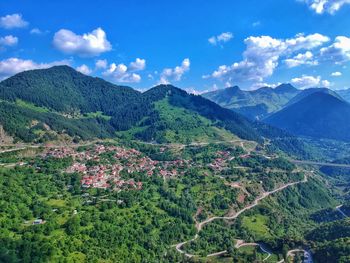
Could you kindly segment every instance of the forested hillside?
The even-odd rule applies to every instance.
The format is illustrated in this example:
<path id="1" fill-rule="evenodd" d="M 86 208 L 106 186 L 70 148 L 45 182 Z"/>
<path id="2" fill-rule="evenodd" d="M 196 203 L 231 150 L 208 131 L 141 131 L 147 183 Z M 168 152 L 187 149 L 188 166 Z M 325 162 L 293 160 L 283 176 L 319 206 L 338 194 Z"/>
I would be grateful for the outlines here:
<path id="1" fill-rule="evenodd" d="M 350 133 L 348 132 L 350 128 L 350 104 L 339 98 L 330 94 L 322 92 L 316 92 L 287 107 L 271 116 L 265 120 L 268 124 L 281 128 L 296 135 L 310 136 L 316 138 L 324 138 L 347 141 L 350 141 Z"/>

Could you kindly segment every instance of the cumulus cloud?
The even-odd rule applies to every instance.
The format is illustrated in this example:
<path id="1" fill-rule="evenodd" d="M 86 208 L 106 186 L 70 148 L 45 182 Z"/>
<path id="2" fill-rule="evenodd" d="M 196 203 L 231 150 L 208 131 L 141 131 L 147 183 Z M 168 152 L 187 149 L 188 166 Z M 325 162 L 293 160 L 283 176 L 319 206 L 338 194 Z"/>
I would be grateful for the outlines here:
<path id="1" fill-rule="evenodd" d="M 309 51 L 305 52 L 307 53 L 300 53 L 292 58 L 286 59 L 284 61 L 288 68 L 291 68 L 296 67 L 302 65 L 318 65 L 318 61 L 314 59 L 314 55 Z"/>
<path id="2" fill-rule="evenodd" d="M 90 75 L 92 72 L 92 70 L 85 64 L 82 65 L 76 68 L 76 70 L 86 75 Z"/>
<path id="3" fill-rule="evenodd" d="M 210 37 L 208 40 L 209 43 L 215 46 L 219 44 L 225 43 L 229 41 L 233 38 L 233 34 L 230 32 L 224 32 L 219 35 Z"/>
<path id="4" fill-rule="evenodd" d="M 131 62 L 129 68 L 131 69 L 129 70 L 136 71 L 140 71 L 145 69 L 146 65 L 146 60 L 144 59 L 136 58 L 135 62 Z"/>
<path id="5" fill-rule="evenodd" d="M 298 88 L 303 89 L 311 88 L 316 87 L 323 86 L 321 87 L 326 87 L 326 88 L 331 86 L 331 83 L 327 80 L 322 80 L 321 76 L 312 76 L 304 75 L 302 76 L 297 78 L 293 78 L 291 81 L 292 84 Z"/>
<path id="6" fill-rule="evenodd" d="M 97 60 L 95 64 L 96 69 L 106 69 L 108 65 L 107 60 L 105 59 L 103 60 Z"/>
<path id="7" fill-rule="evenodd" d="M 0 46 L 15 46 L 18 42 L 18 38 L 11 35 L 7 35 L 9 36 L 1 37 L 0 38 Z"/>
<path id="8" fill-rule="evenodd" d="M 350 60 L 350 38 L 343 36 L 337 36 L 333 44 L 327 47 L 322 48 L 320 52 L 321 54 L 321 58 L 325 60 L 331 61 L 337 63 L 342 63 Z"/>
<path id="9" fill-rule="evenodd" d="M 338 77 L 342 76 L 342 73 L 340 72 L 335 72 L 331 73 L 331 76 L 334 77 Z"/>
<path id="10" fill-rule="evenodd" d="M 122 63 L 120 64 L 113 63 L 109 65 L 108 69 L 103 72 L 102 75 L 108 78 L 109 78 L 115 82 L 128 83 L 136 83 L 140 82 L 142 78 L 141 77 L 140 75 L 135 73 L 135 71 L 139 71 L 144 70 L 146 65 L 146 61 L 143 59 L 136 59 L 136 61 L 130 63 L 130 67 L 129 67 Z"/>
<path id="11" fill-rule="evenodd" d="M 97 56 L 112 49 L 112 45 L 110 43 L 107 39 L 106 33 L 104 32 L 102 28 L 98 28 L 89 33 L 86 33 L 82 35 L 78 35 L 71 31 L 66 29 L 62 29 L 55 33 L 54 37 L 53 44 L 56 48 L 64 53 L 69 54 L 76 54 L 83 57 L 88 57 Z"/>
<path id="12" fill-rule="evenodd" d="M 27 60 L 18 58 L 7 58 L 9 59 L 1 60 L 0 63 L 0 79 L 3 79 L 11 76 L 17 73 L 28 70 L 48 68 L 57 65 L 69 65 L 71 61 L 68 60 L 56 61 L 48 63 L 38 63 L 31 60 Z"/>
<path id="13" fill-rule="evenodd" d="M 262 82 L 266 78 L 272 75 L 278 64 L 281 57 L 287 57 L 298 51 L 304 50 L 308 51 L 320 46 L 329 41 L 328 37 L 316 33 L 316 34 L 307 35 L 299 34 L 293 38 L 287 39 L 276 39 L 269 36 L 249 37 L 245 39 L 246 49 L 243 54 L 243 60 L 239 62 L 236 62 L 231 65 L 223 65 L 221 66 L 211 74 L 203 76 L 205 78 L 212 78 L 219 79 L 225 82 L 247 82 L 245 81 Z"/>
<path id="14" fill-rule="evenodd" d="M 188 94 L 199 95 L 203 94 L 204 93 L 209 92 L 209 90 L 198 90 L 194 87 L 189 87 L 184 89 Z"/>
<path id="15" fill-rule="evenodd" d="M 350 0 L 299 0 L 297 1 L 305 2 L 309 7 L 312 10 L 318 14 L 323 14 L 325 13 L 334 14 L 344 6 L 344 5 L 349 4 L 350 4 Z"/>
<path id="16" fill-rule="evenodd" d="M 159 83 L 162 84 L 169 84 L 171 80 L 176 81 L 180 81 L 183 75 L 190 70 L 190 60 L 189 58 L 185 58 L 182 62 L 180 66 L 176 66 L 175 68 L 166 68 L 161 72 Z"/>
<path id="17" fill-rule="evenodd" d="M 306 36 L 303 34 L 297 34 L 295 38 L 287 39 L 285 43 L 289 51 L 291 52 L 304 49 L 304 50 L 308 50 L 313 49 L 322 45 L 325 43 L 330 41 L 330 38 L 321 34 L 317 33 L 313 34 L 311 34 Z"/>
<path id="18" fill-rule="evenodd" d="M 0 18 L 0 27 L 7 29 L 20 28 L 26 27 L 29 23 L 23 19 L 21 14 L 11 14 L 13 15 L 8 15 L 1 17 Z"/>

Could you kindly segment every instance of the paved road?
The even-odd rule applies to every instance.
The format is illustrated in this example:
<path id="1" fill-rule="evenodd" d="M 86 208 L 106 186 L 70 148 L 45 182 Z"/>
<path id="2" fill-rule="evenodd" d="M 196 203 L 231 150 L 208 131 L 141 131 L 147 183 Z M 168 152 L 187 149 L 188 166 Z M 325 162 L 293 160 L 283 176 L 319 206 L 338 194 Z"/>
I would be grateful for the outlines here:
<path id="1" fill-rule="evenodd" d="M 26 146 L 16 147 L 14 148 L 3 150 L 0 151 L 0 154 L 3 153 L 18 151 L 23 150 L 29 148 L 38 148 L 41 146 L 39 145 L 28 145 Z"/>
<path id="2" fill-rule="evenodd" d="M 15 147 L 13 148 L 4 150 L 0 150 L 0 154 L 3 153 L 18 151 L 23 150 L 30 148 L 38 148 L 43 147 L 54 148 L 69 147 L 76 148 L 85 146 L 89 146 L 95 144 L 99 142 L 101 142 L 101 140 L 96 140 L 94 141 L 86 142 L 75 144 L 51 144 L 53 145 L 47 144 L 37 144 L 35 145 L 29 144 L 11 145 Z M 8 146 L 10 145 L 5 145 Z"/>
<path id="3" fill-rule="evenodd" d="M 346 168 L 350 168 L 350 165 L 346 164 L 327 163 L 325 162 L 318 162 L 303 160 L 295 160 L 289 159 L 290 162 L 297 164 L 304 164 L 309 165 L 324 166 L 335 167 Z"/>
<path id="4" fill-rule="evenodd" d="M 238 249 L 242 247 L 249 246 L 258 246 L 263 252 L 267 254 L 267 256 L 262 260 L 265 261 L 272 255 L 272 252 L 271 252 L 261 244 L 259 243 L 244 243 L 244 241 L 240 242 L 237 242 L 235 246 L 236 249 Z M 207 257 L 214 257 L 226 254 L 227 252 L 227 250 L 223 250 L 225 251 L 222 251 L 214 253 L 207 255 Z"/>
<path id="5" fill-rule="evenodd" d="M 306 175 L 302 181 L 288 183 L 272 191 L 266 192 L 264 193 L 251 204 L 245 207 L 232 216 L 223 217 L 219 217 L 215 216 L 207 219 L 206 220 L 196 224 L 197 233 L 196 234 L 193 239 L 179 243 L 175 245 L 174 246 L 178 252 L 183 254 L 188 257 L 193 257 L 194 255 L 186 253 L 185 251 L 181 249 L 185 244 L 195 241 L 199 237 L 199 233 L 203 228 L 205 225 L 215 220 L 231 220 L 235 219 L 239 216 L 246 211 L 251 209 L 257 206 L 261 200 L 262 200 L 275 193 L 283 190 L 288 187 L 307 182 L 307 178 Z M 219 254 L 217 255 L 223 254 L 223 251 L 208 255 L 210 256 L 214 256 L 212 255 Z"/>

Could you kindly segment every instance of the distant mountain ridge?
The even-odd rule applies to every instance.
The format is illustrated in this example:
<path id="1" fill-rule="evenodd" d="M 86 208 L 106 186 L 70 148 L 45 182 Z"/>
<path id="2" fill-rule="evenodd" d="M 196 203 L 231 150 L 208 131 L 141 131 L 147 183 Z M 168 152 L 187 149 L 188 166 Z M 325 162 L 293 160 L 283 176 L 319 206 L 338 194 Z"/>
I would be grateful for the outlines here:
<path id="1" fill-rule="evenodd" d="M 312 94 L 316 93 L 320 93 L 329 94 L 339 99 L 340 100 L 344 100 L 341 96 L 334 91 L 331 90 L 327 88 L 310 88 L 301 91 L 286 104 L 285 107 L 286 107 L 300 101 L 301 100 Z"/>
<path id="2" fill-rule="evenodd" d="M 350 104 L 337 95 L 327 91 L 320 91 L 312 92 L 307 96 L 293 103 L 264 120 L 268 124 L 275 126 L 297 135 L 308 136 L 316 138 L 324 138 L 347 141 L 350 141 Z"/>
<path id="3" fill-rule="evenodd" d="M 282 84 L 275 88 L 265 87 L 251 91 L 246 91 L 242 90 L 237 86 L 202 94 L 205 98 L 209 99 L 223 107 L 236 111 L 251 119 L 262 119 L 270 114 L 283 108 L 291 99 L 301 92 L 290 84 Z"/>

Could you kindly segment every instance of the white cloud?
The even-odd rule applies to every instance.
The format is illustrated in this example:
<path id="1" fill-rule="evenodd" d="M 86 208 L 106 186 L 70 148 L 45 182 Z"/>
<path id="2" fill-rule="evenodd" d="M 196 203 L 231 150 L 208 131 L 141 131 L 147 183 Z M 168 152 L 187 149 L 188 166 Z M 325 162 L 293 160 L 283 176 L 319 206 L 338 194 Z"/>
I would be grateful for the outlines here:
<path id="1" fill-rule="evenodd" d="M 193 87 L 189 87 L 184 89 L 188 94 L 199 95 L 203 94 L 204 93 L 209 92 L 209 90 L 197 90 L 197 89 Z"/>
<path id="2" fill-rule="evenodd" d="M 78 35 L 71 31 L 66 29 L 62 29 L 55 33 L 53 43 L 56 48 L 61 51 L 67 54 L 76 54 L 80 56 L 86 57 L 97 56 L 104 52 L 111 51 L 112 47 L 110 43 L 107 39 L 106 34 L 101 28 L 97 28 L 91 32 L 82 35 Z"/>
<path id="3" fill-rule="evenodd" d="M 20 14 L 13 14 L 11 15 L 7 15 L 3 17 L 0 17 L 0 27 L 7 29 L 20 28 L 26 27 L 29 23 L 22 19 L 22 15 Z"/>
<path id="4" fill-rule="evenodd" d="M 343 36 L 337 36 L 333 44 L 327 47 L 321 49 L 321 55 L 322 59 L 330 61 L 337 63 L 340 63 L 345 62 L 350 60 L 350 38 Z"/>
<path id="5" fill-rule="evenodd" d="M 284 61 L 288 68 L 291 68 L 296 67 L 302 65 L 318 65 L 318 61 L 314 59 L 314 55 L 309 51 L 305 52 L 307 53 L 300 53 L 292 58 L 286 59 Z"/>
<path id="6" fill-rule="evenodd" d="M 334 14 L 342 7 L 347 4 L 350 4 L 350 0 L 299 0 L 297 1 L 305 2 L 309 7 L 311 9 L 318 14 L 328 13 L 330 14 Z"/>
<path id="7" fill-rule="evenodd" d="M 131 72 L 133 70 L 131 70 L 124 64 L 118 64 L 112 63 L 107 70 L 102 73 L 102 75 L 108 78 L 109 78 L 115 82 L 128 83 L 137 83 L 141 81 L 141 76 L 138 74 Z"/>
<path id="8" fill-rule="evenodd" d="M 57 65 L 69 65 L 71 61 L 68 60 L 56 61 L 48 63 L 38 63 L 31 60 L 26 60 L 18 58 L 10 58 L 0 61 L 0 79 L 3 79 L 23 71 L 35 69 L 39 69 L 48 68 Z"/>
<path id="9" fill-rule="evenodd" d="M 256 83 L 252 83 L 254 84 L 250 86 L 249 90 L 255 90 L 259 89 L 263 87 L 267 87 L 274 88 L 282 84 L 280 83 L 273 84 L 269 83 L 263 82 L 260 82 Z"/>
<path id="10" fill-rule="evenodd" d="M 290 52 L 291 52 L 304 49 L 305 50 L 310 50 L 320 46 L 324 44 L 325 43 L 330 41 L 329 37 L 323 35 L 318 33 L 314 33 L 316 34 L 311 34 L 306 36 L 303 34 L 297 34 L 295 38 L 287 39 L 285 42 Z"/>
<path id="11" fill-rule="evenodd" d="M 95 64 L 96 69 L 106 69 L 108 65 L 107 61 L 105 58 L 104 60 L 100 59 L 101 60 L 97 60 Z"/>
<path id="12" fill-rule="evenodd" d="M 166 68 L 161 72 L 159 83 L 162 84 L 169 84 L 169 83 L 171 80 L 176 81 L 180 81 L 183 75 L 184 74 L 190 70 L 190 62 L 189 58 L 187 58 L 183 60 L 181 66 L 177 66 L 174 68 Z"/>
<path id="13" fill-rule="evenodd" d="M 335 72 L 331 73 L 331 76 L 334 77 L 338 77 L 342 76 L 342 73 L 340 72 Z"/>
<path id="14" fill-rule="evenodd" d="M 326 87 L 326 88 L 331 86 L 331 83 L 327 80 L 322 80 L 321 76 L 315 76 L 317 77 L 312 76 L 304 75 L 302 77 L 294 78 L 291 81 L 292 84 L 298 88 L 303 89 L 311 88 L 316 87 L 321 87 L 319 86 Z"/>
<path id="15" fill-rule="evenodd" d="M 141 71 L 145 69 L 146 65 L 146 60 L 144 59 L 136 58 L 135 62 L 131 62 L 129 66 L 130 70 L 135 71 Z"/>
<path id="16" fill-rule="evenodd" d="M 34 28 L 30 30 L 30 34 L 35 35 L 43 35 L 49 33 L 49 31 L 47 30 L 43 31 L 38 28 Z"/>
<path id="17" fill-rule="evenodd" d="M 15 46 L 18 42 L 18 38 L 11 35 L 7 35 L 9 36 L 1 37 L 0 38 L 0 46 Z"/>
<path id="18" fill-rule="evenodd" d="M 219 35 L 210 37 L 208 40 L 209 43 L 215 46 L 219 44 L 228 42 L 229 41 L 233 38 L 233 34 L 230 32 L 224 32 Z"/>
<path id="19" fill-rule="evenodd" d="M 86 65 L 84 64 L 76 68 L 76 70 L 86 75 L 90 75 L 92 72 L 92 70 Z"/>
<path id="20" fill-rule="evenodd" d="M 287 57 L 300 50 L 311 50 L 324 44 L 329 41 L 329 38 L 317 33 L 315 34 L 307 35 L 299 34 L 290 39 L 277 39 L 267 36 L 254 37 L 252 36 L 245 39 L 246 49 L 243 54 L 243 60 L 239 62 L 236 62 L 231 65 L 222 65 L 210 75 L 202 76 L 205 78 L 214 78 L 219 79 L 225 82 L 229 81 L 230 83 L 237 82 L 245 82 L 249 81 L 258 82 L 263 82 L 264 79 L 272 75 L 278 64 L 281 57 Z"/>
<path id="21" fill-rule="evenodd" d="M 30 34 L 35 34 L 39 35 L 43 33 L 40 29 L 36 28 L 33 28 L 30 32 Z"/>

